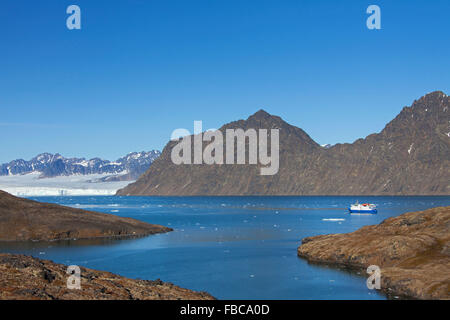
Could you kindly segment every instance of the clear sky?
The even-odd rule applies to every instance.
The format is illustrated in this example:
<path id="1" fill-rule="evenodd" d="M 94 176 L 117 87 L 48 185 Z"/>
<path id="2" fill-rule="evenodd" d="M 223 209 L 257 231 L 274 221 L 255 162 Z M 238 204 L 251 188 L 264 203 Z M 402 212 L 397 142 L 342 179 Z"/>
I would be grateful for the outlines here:
<path id="1" fill-rule="evenodd" d="M 450 1 L 378 0 L 365 1 L 277 0 L 117 0 L 111 1 L 89 0 L 1 0 L 0 9 L 0 163 L 19 158 L 29 159 L 40 152 L 60 153 L 65 156 L 92 157 L 97 156 L 112 160 L 132 151 L 162 149 L 175 128 L 186 128 L 193 131 L 193 120 L 202 120 L 205 129 L 218 127 L 225 123 L 247 117 L 262 108 L 305 130 L 319 144 L 353 141 L 379 131 L 406 106 L 424 94 L 438 89 L 450 94 Z M 71 3 L 81 7 L 81 30 L 68 30 L 66 26 L 66 9 Z M 371 3 L 381 7 L 381 30 L 369 30 L 366 26 L 366 9 Z"/>

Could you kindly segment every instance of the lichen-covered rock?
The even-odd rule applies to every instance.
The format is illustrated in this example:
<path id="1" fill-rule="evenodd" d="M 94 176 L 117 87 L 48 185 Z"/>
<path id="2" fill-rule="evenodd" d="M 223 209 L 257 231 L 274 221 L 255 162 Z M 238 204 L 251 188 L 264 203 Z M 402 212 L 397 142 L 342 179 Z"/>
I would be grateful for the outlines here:
<path id="1" fill-rule="evenodd" d="M 178 299 L 189 300 L 210 300 L 215 298 L 204 292 L 197 292 L 181 288 L 170 283 L 166 283 L 161 281 L 135 280 L 123 277 L 107 272 L 81 268 L 81 289 L 67 289 L 67 280 L 69 276 L 66 272 L 67 266 L 23 255 L 0 254 L 0 299 L 7 300 L 13 300 L 17 299 L 24 300 L 93 300 L 174 300 Z"/>

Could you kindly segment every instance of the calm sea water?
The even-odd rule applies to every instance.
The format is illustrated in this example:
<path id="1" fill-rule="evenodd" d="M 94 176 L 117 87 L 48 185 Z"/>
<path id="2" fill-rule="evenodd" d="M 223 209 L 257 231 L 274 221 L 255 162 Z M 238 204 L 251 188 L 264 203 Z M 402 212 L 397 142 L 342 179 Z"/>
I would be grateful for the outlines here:
<path id="1" fill-rule="evenodd" d="M 366 275 L 310 264 L 297 256 L 297 248 L 304 237 L 321 234 L 351 232 L 365 225 L 380 223 L 384 219 L 410 211 L 421 210 L 437 206 L 450 205 L 450 197 L 218 197 L 115 197 L 98 196 L 94 197 L 46 197 L 32 198 L 38 201 L 51 202 L 74 207 L 99 211 L 172 227 L 176 231 L 132 240 L 72 241 L 45 243 L 0 243 L 0 251 L 23 253 L 65 264 L 74 264 L 95 269 L 108 271 L 132 278 L 147 279 L 162 279 L 190 289 L 207 291 L 219 299 L 386 299 L 383 295 L 367 288 L 365 283 Z M 378 215 L 349 215 L 345 209 L 356 200 L 378 204 L 379 211 Z"/>

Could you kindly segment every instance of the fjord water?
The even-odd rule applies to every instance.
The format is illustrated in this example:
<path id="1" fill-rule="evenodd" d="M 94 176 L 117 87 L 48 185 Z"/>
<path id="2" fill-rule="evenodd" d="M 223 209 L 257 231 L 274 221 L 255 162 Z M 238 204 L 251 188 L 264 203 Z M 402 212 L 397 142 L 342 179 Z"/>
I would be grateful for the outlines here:
<path id="1" fill-rule="evenodd" d="M 384 295 L 366 287 L 366 274 L 310 264 L 297 256 L 297 248 L 304 237 L 322 234 L 351 232 L 365 225 L 377 224 L 387 218 L 407 212 L 421 210 L 438 206 L 450 205 L 450 197 L 123 197 L 105 196 L 81 197 L 37 197 L 32 200 L 56 203 L 69 206 L 108 213 L 172 227 L 173 232 L 136 239 L 124 240 L 83 240 L 43 243 L 0 243 L 0 252 L 23 253 L 65 264 L 73 264 L 94 269 L 109 271 L 126 277 L 144 279 L 161 279 L 189 289 L 206 291 L 220 299 L 385 299 Z M 379 213 L 375 215 L 351 215 L 347 213 L 347 206 L 356 200 L 378 204 Z"/>

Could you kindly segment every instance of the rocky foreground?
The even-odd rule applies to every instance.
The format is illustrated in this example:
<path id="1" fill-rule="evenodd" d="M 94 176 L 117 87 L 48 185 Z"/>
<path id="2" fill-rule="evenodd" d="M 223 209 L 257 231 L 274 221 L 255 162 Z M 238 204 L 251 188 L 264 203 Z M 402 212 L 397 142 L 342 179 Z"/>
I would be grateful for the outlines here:
<path id="1" fill-rule="evenodd" d="M 370 265 L 378 265 L 381 270 L 381 290 L 388 294 L 421 299 L 450 299 L 450 206 L 448 207 L 439 207 L 423 211 L 406 213 L 399 216 L 387 219 L 378 225 L 366 226 L 354 232 L 346 234 L 334 234 L 309 237 L 302 240 L 302 244 L 298 249 L 298 255 L 312 262 L 340 265 L 352 268 L 365 269 Z"/>
<path id="2" fill-rule="evenodd" d="M 42 241 L 91 238 L 99 238 L 106 237 L 117 238 L 136 237 L 171 231 L 173 229 L 162 226 L 150 224 L 133 219 L 120 217 L 114 215 L 66 207 L 54 204 L 42 203 L 26 199 L 16 197 L 0 190 L 0 241 L 20 241 L 37 240 Z"/>
<path id="3" fill-rule="evenodd" d="M 129 300 L 173 300 L 177 299 L 190 300 L 211 300 L 215 298 L 204 292 L 197 292 L 181 288 L 170 283 L 165 283 L 161 281 L 135 280 L 115 275 L 107 272 L 81 268 L 81 289 L 67 289 L 67 280 L 69 276 L 66 272 L 67 266 L 23 255 L 0 254 L 0 299 L 13 300 L 17 299 L 24 300 Z"/>

